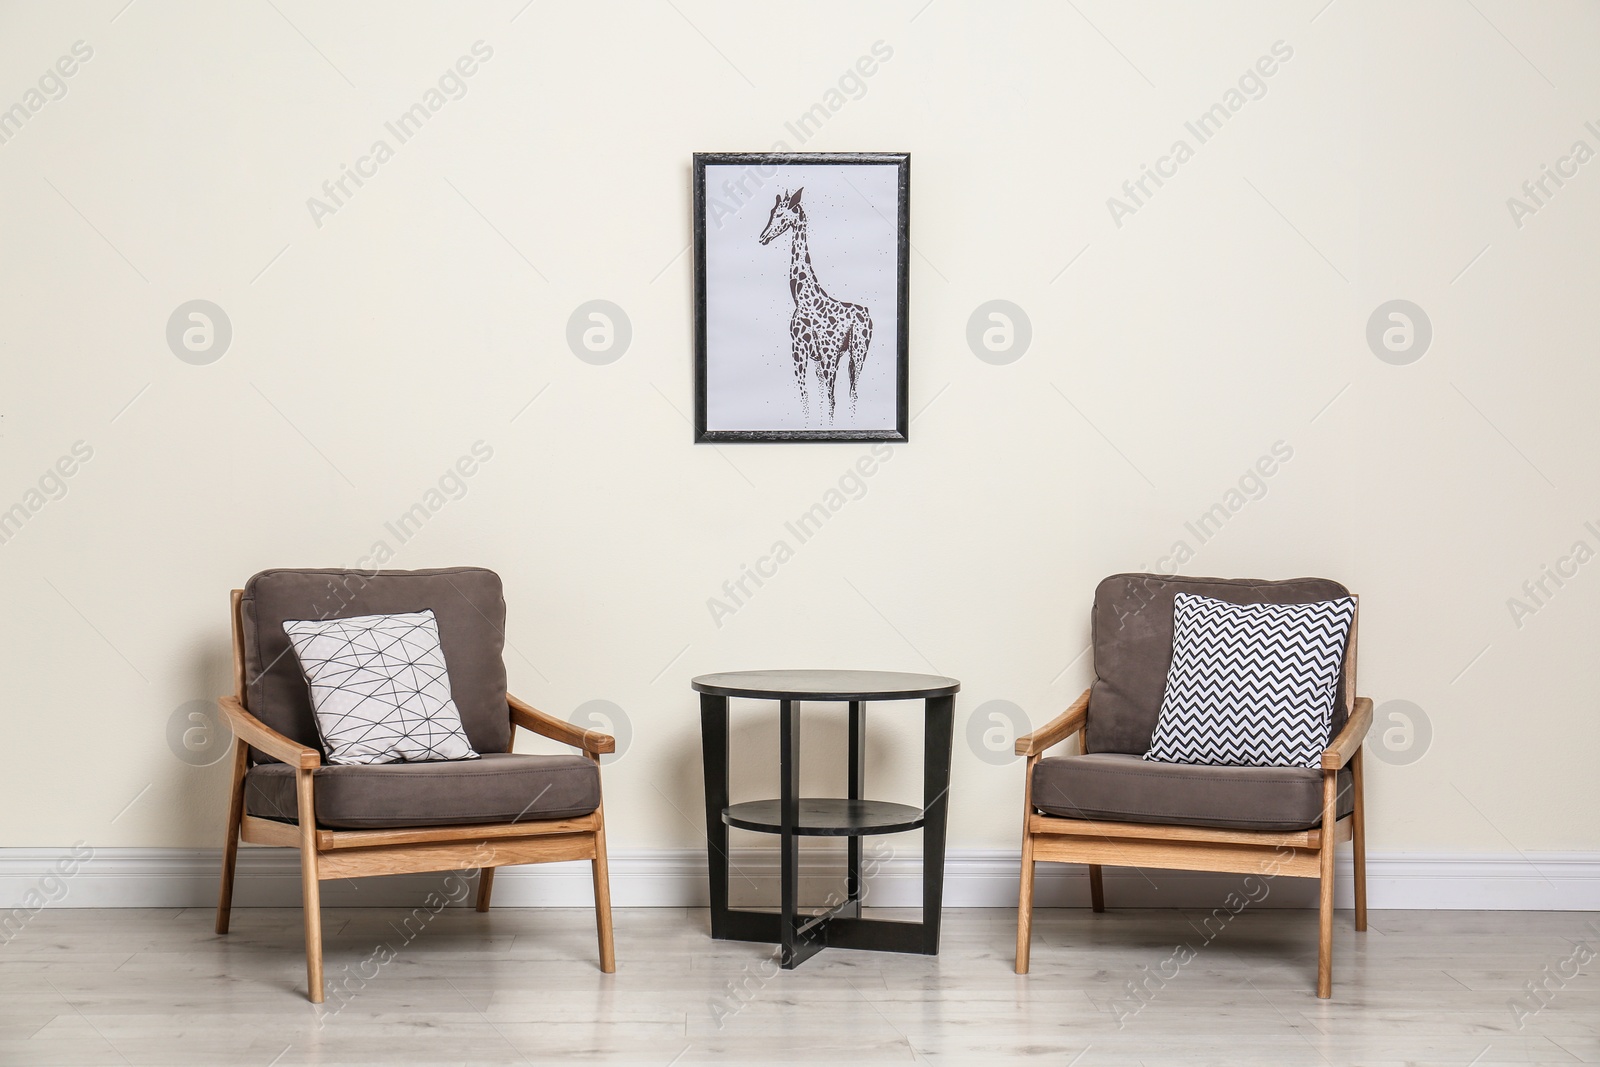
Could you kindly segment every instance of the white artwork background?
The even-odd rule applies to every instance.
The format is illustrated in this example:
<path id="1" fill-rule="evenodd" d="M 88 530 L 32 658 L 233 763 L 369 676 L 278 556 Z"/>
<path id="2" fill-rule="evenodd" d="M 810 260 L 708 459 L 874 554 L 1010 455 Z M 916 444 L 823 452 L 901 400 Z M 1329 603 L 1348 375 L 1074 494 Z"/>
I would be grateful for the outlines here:
<path id="1" fill-rule="evenodd" d="M 768 178 L 745 166 L 706 166 L 706 424 L 708 430 L 786 430 L 815 429 L 896 430 L 898 166 L 892 165 L 782 165 Z M 787 231 L 764 246 L 758 243 L 776 196 L 801 188 L 812 264 L 820 286 L 833 299 L 866 307 L 872 319 L 873 334 L 861 377 L 855 415 L 850 410 L 846 353 L 836 379 L 834 418 L 830 424 L 814 361 L 808 361 L 809 418 L 804 417 L 791 354 L 789 324 L 794 308 L 788 281 L 793 235 Z M 727 191 L 742 179 L 753 195 Z"/>

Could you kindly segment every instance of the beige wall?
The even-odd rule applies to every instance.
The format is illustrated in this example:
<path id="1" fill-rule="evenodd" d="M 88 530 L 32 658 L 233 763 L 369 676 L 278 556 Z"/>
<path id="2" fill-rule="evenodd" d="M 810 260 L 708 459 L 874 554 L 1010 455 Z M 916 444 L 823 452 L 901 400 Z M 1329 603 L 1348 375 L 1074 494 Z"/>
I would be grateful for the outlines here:
<path id="1" fill-rule="evenodd" d="M 41 504 L 0 549 L 0 702 L 7 729 L 0 845 L 206 845 L 218 841 L 225 767 L 185 764 L 168 741 L 173 717 L 228 687 L 226 591 L 265 566 L 353 564 L 479 440 L 493 456 L 393 559 L 393 567 L 487 564 L 507 580 L 514 690 L 560 716 L 597 699 L 625 709 L 634 741 L 606 776 L 613 845 L 694 847 L 700 840 L 695 673 L 786 663 L 935 670 L 960 677 L 952 845 L 995 848 L 1015 841 L 1021 766 L 983 761 L 965 738 L 975 708 L 1004 699 L 1040 724 L 1085 686 L 1088 599 L 1101 575 L 1156 565 L 1180 539 L 1197 548 L 1186 573 L 1337 577 L 1363 594 L 1361 688 L 1379 702 L 1412 701 L 1431 722 L 1431 747 L 1411 764 L 1370 763 L 1375 850 L 1595 850 L 1598 561 L 1584 565 L 1531 614 L 1515 620 L 1507 601 L 1580 542 L 1600 551 L 1593 324 L 1600 161 L 1514 215 L 1506 200 L 1582 142 L 1600 150 L 1599 10 L 1583 5 L 1320 2 L 1192 5 L 890 3 L 810 5 L 668 2 L 327 5 L 108 2 L 0 7 L 0 107 L 41 105 L 0 148 L 0 506 Z M 841 103 L 806 149 L 912 152 L 911 439 L 745 607 L 716 627 L 706 603 L 842 475 L 868 446 L 693 446 L 689 153 L 767 148 L 815 103 Z M 312 219 L 311 198 L 479 40 L 493 57 L 334 214 Z M 209 366 L 180 362 L 164 338 L 172 310 L 193 298 L 215 301 L 233 324 L 230 349 Z M 1420 362 L 1387 365 L 1364 339 L 1373 309 L 1397 297 L 1425 308 L 1435 336 Z M 613 365 L 580 362 L 563 339 L 569 314 L 596 297 L 624 307 L 634 338 Z M 1034 337 L 1020 361 L 992 366 L 967 347 L 968 316 L 992 298 L 1024 308 Z M 905 713 L 881 712 L 871 772 L 888 796 L 915 795 L 917 731 Z M 1279 441 L 1294 454 L 1203 546 L 1186 528 Z M 1290 57 L 1205 145 L 1184 130 L 1278 42 Z M 1131 214 L 1106 202 L 1181 137 L 1197 150 Z M 769 788 L 774 736 L 751 710 L 741 721 L 746 797 Z M 893 50 L 856 99 L 828 93 L 878 41 Z M 92 52 L 49 101 L 26 93 L 79 40 Z M 27 494 L 78 441 L 93 452 L 50 501 Z M 807 737 L 817 783 L 841 736 L 836 716 Z"/>

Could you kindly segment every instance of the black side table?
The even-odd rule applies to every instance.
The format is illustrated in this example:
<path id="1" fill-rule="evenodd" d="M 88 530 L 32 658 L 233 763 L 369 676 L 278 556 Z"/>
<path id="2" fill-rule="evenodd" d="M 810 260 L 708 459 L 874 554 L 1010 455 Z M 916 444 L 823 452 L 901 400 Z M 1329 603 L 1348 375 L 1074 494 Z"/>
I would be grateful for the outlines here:
<path id="1" fill-rule="evenodd" d="M 701 695 L 701 708 L 712 935 L 715 939 L 781 943 L 781 966 L 790 970 L 825 946 L 936 955 L 939 941 L 955 693 L 961 688 L 957 680 L 939 676 L 873 671 L 785 670 L 731 672 L 699 676 L 691 684 Z M 870 700 L 925 700 L 924 806 L 920 807 L 863 799 L 865 721 L 862 705 Z M 920 829 L 924 830 L 923 907 L 920 923 L 861 918 L 861 837 Z M 780 701 L 780 798 L 729 805 L 729 700 L 732 696 Z M 800 701 L 849 702 L 848 785 L 846 798 L 801 798 L 799 792 Z M 781 836 L 781 910 L 779 914 L 729 908 L 728 826 Z M 821 915 L 802 917 L 798 914 L 798 838 L 802 836 L 849 837 L 845 902 Z"/>

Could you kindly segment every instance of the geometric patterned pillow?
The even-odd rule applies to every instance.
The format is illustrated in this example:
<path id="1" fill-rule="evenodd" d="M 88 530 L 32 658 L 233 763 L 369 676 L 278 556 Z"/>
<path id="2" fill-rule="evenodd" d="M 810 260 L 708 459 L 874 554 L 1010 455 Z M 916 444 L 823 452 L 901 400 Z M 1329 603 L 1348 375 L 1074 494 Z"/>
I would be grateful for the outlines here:
<path id="1" fill-rule="evenodd" d="M 1355 608 L 1353 597 L 1305 604 L 1235 604 L 1191 594 L 1177 594 L 1174 601 L 1173 655 L 1161 708 L 1146 760 L 1187 764 L 1318 767 L 1328 739 L 1342 661 Z"/>
<path id="2" fill-rule="evenodd" d="M 317 723 L 330 764 L 373 764 L 478 758 L 466 735 L 453 697 L 433 611 L 324 620 L 287 621 L 283 624 L 308 681 Z"/>

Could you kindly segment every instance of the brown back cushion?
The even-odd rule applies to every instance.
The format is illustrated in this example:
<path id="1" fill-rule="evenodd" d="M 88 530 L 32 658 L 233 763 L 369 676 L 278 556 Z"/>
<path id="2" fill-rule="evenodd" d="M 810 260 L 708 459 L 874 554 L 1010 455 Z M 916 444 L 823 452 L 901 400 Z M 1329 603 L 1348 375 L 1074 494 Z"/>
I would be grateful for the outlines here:
<path id="1" fill-rule="evenodd" d="M 320 748 L 307 682 L 283 627 L 285 620 L 328 619 L 432 610 L 436 617 L 452 693 L 469 740 L 478 752 L 507 752 L 511 738 L 507 700 L 507 677 L 503 662 L 505 607 L 500 576 L 486 569 L 462 567 L 430 570 L 361 572 L 332 569 L 285 569 L 260 572 L 247 582 L 241 604 L 245 660 L 246 704 L 251 713 L 271 728 L 302 744 Z M 258 752 L 253 754 L 258 763 L 271 759 Z"/>
<path id="2" fill-rule="evenodd" d="M 1097 588 L 1092 615 L 1092 635 L 1095 676 L 1087 718 L 1087 751 L 1142 754 L 1148 750 L 1159 713 L 1172 656 L 1174 598 L 1179 592 L 1200 595 L 1232 603 L 1294 604 L 1328 600 L 1350 595 L 1343 585 L 1327 579 L 1303 578 L 1277 581 L 1138 574 L 1120 574 L 1104 579 Z M 1346 696 L 1342 673 L 1331 724 L 1334 735 L 1342 728 L 1346 717 Z"/>

